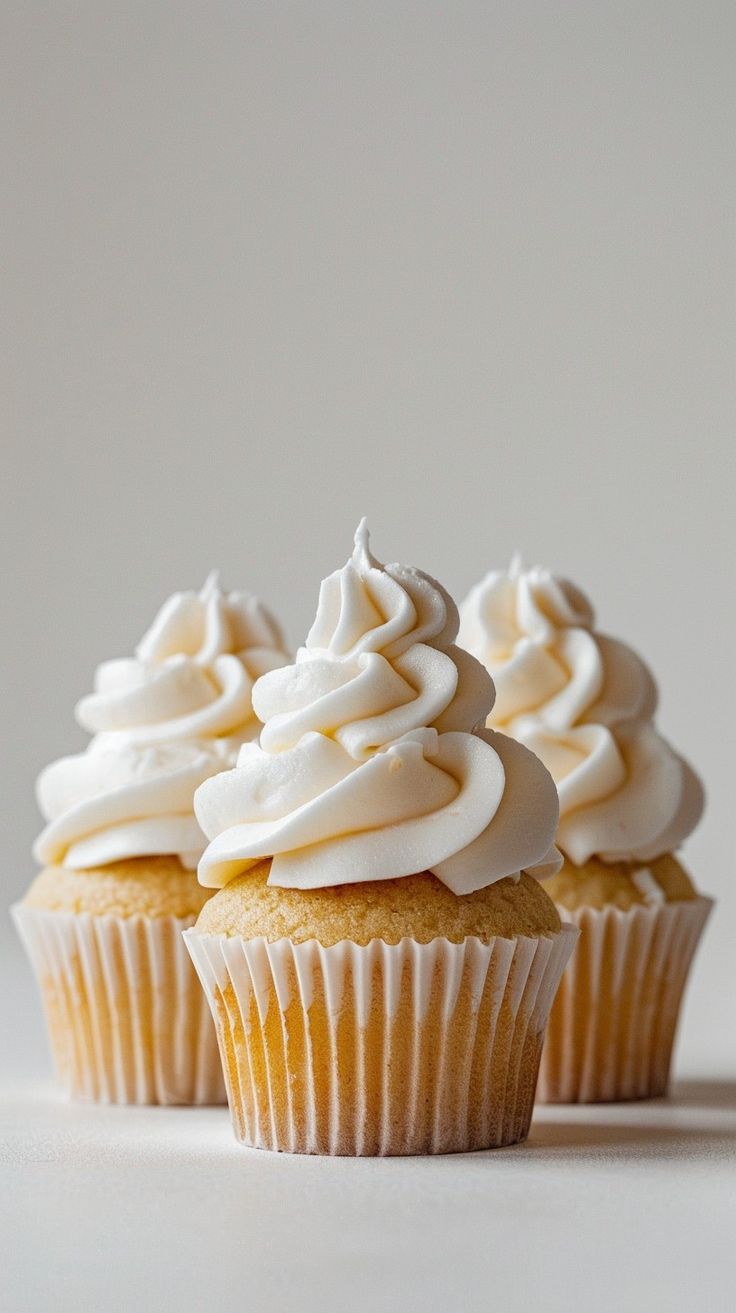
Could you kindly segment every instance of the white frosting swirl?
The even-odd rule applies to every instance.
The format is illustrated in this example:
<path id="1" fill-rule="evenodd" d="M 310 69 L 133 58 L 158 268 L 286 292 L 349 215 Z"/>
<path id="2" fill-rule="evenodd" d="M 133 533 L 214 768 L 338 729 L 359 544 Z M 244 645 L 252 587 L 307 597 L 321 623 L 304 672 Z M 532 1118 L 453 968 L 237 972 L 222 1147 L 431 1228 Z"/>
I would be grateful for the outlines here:
<path id="1" fill-rule="evenodd" d="M 96 671 L 94 693 L 81 699 L 75 711 L 79 723 L 95 735 L 85 753 L 60 759 L 42 771 L 37 787 L 39 806 L 48 824 L 33 846 L 37 860 L 82 869 L 137 856 L 177 853 L 185 866 L 194 868 L 205 844 L 193 811 L 193 792 L 203 780 L 234 762 L 241 743 L 257 735 L 259 726 L 250 697 L 256 678 L 287 660 L 279 627 L 256 598 L 246 593 L 222 593 L 213 574 L 200 592 L 175 593 L 164 605 L 136 649 L 135 658 L 106 661 Z"/>
<path id="2" fill-rule="evenodd" d="M 546 764 L 557 784 L 561 806 L 557 843 L 573 863 L 581 865 L 595 854 L 604 861 L 652 859 L 677 847 L 697 823 L 703 808 L 702 786 L 690 767 L 657 732 L 652 722 L 658 696 L 653 677 L 641 659 L 625 644 L 594 630 L 594 611 L 576 586 L 538 567 L 524 569 L 516 559 L 508 572 L 492 572 L 472 589 L 461 608 L 460 642 L 485 665 L 493 677 L 498 695 L 487 725 L 502 729 L 533 750 Z"/>
<path id="3" fill-rule="evenodd" d="M 478 663 L 454 644 L 458 623 L 457 608 L 441 586 L 420 571 L 395 565 L 382 566 L 370 553 L 365 522 L 359 527 L 351 560 L 322 583 L 316 620 L 293 665 L 265 674 L 253 688 L 253 704 L 263 724 L 260 741 L 242 746 L 236 768 L 204 782 L 195 795 L 195 813 L 211 842 L 198 866 L 201 883 L 217 888 L 266 857 L 273 858 L 269 882 L 283 887 L 311 888 L 398 877 L 429 870 L 460 895 L 526 869 L 557 869 L 558 857 L 553 845 L 558 809 L 553 782 L 536 758 L 511 740 L 476 726 L 482 725 L 494 700 L 492 680 Z"/>

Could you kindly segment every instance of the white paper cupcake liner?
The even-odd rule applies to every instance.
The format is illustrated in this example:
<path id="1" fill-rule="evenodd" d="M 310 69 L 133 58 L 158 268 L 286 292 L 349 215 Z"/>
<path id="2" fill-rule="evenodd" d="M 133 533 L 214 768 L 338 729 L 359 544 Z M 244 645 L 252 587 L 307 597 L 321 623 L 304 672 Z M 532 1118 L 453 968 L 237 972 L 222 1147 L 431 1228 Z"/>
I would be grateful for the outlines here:
<path id="1" fill-rule="evenodd" d="M 659 1097 L 666 1093 L 679 1010 L 691 962 L 712 905 L 711 899 L 702 897 L 692 900 L 633 907 L 629 910 L 581 908 L 573 912 L 559 906 L 560 913 L 577 925 L 581 932 L 577 948 L 564 973 L 550 1017 L 542 1060 L 537 1095 L 539 1102 L 604 1102 Z"/>
<path id="2" fill-rule="evenodd" d="M 525 1137 L 530 1121 L 544 1030 L 555 991 L 579 932 L 568 926 L 549 938 L 494 939 L 488 945 L 473 937 L 458 945 L 441 938 L 423 945 L 406 938 L 395 946 L 376 940 L 363 947 L 347 940 L 327 948 L 314 941 L 298 944 L 185 932 L 184 937 L 212 1010 L 219 1040 L 235 1136 L 247 1146 L 292 1152 L 355 1155 L 443 1153 L 511 1144 Z"/>
<path id="3" fill-rule="evenodd" d="M 13 918 L 40 985 L 57 1079 L 72 1098 L 119 1104 L 209 1104 L 226 1102 L 221 1065 L 211 1017 L 181 935 L 195 919 L 98 916 L 57 912 L 20 905 L 12 907 Z"/>

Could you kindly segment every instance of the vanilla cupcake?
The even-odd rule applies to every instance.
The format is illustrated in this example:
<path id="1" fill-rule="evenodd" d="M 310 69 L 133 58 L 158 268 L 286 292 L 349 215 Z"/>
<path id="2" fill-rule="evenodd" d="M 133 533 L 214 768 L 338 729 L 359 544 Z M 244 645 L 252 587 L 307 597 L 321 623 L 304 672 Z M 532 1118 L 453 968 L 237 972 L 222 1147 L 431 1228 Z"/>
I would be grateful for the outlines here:
<path id="1" fill-rule="evenodd" d="M 242 746 L 236 768 L 204 782 L 195 795 L 195 812 L 210 841 L 198 868 L 203 885 L 218 889 L 185 937 L 215 1019 L 235 1134 L 246 1145 L 296 1152 L 360 1155 L 457 1151 L 513 1143 L 528 1133 L 546 1017 L 577 932 L 562 925 L 553 904 L 532 876 L 560 865 L 553 843 L 559 813 L 554 783 L 534 755 L 510 739 L 481 728 L 493 702 L 493 683 L 479 664 L 456 646 L 457 608 L 439 584 L 415 569 L 382 565 L 370 554 L 365 526 L 360 526 L 351 560 L 323 583 L 315 622 L 293 665 L 263 675 L 253 689 L 253 704 L 263 725 L 259 742 Z"/>
<path id="2" fill-rule="evenodd" d="M 250 697 L 255 679 L 287 660 L 278 626 L 255 598 L 239 593 L 223 594 L 213 576 L 200 593 L 181 593 L 169 599 L 138 646 L 134 658 L 109 661 L 98 667 L 94 692 L 77 704 L 76 719 L 94 736 L 85 752 L 58 760 L 41 773 L 37 789 L 40 808 L 48 823 L 33 848 L 43 869 L 13 913 L 39 982 L 58 1079 L 72 1097 L 119 1103 L 205 1103 L 225 1101 L 221 1070 L 211 1021 L 181 936 L 204 906 L 208 895 L 194 875 L 205 841 L 192 809 L 196 786 L 233 763 L 241 744 L 256 736 L 259 726 Z"/>
<path id="3" fill-rule="evenodd" d="M 508 572 L 492 572 L 472 590 L 461 608 L 460 642 L 484 664 L 494 678 L 498 697 L 486 723 L 515 737 L 539 756 L 557 782 L 560 804 L 557 844 L 564 856 L 563 868 L 544 884 L 560 911 L 581 929 L 580 942 L 567 969 L 551 1015 L 539 1084 L 539 1097 L 547 1102 L 606 1101 L 659 1096 L 666 1092 L 677 1019 L 689 968 L 712 902 L 698 894 L 674 852 L 701 818 L 703 789 L 691 768 L 660 735 L 652 722 L 658 696 L 652 675 L 637 655 L 623 643 L 595 630 L 592 608 L 578 588 L 540 568 L 523 569 L 517 560 Z"/>

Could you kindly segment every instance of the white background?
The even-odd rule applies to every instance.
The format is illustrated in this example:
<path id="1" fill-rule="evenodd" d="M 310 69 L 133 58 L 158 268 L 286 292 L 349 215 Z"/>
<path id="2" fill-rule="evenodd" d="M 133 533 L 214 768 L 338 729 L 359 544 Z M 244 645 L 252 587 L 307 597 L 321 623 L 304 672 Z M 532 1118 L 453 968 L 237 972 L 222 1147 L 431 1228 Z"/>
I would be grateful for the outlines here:
<path id="1" fill-rule="evenodd" d="M 516 549 L 571 576 L 592 595 L 602 628 L 628 640 L 647 657 L 661 683 L 660 727 L 705 776 L 709 811 L 685 852 L 699 886 L 720 900 L 697 963 L 683 1025 L 680 1070 L 704 1077 L 734 1073 L 733 669 L 734 431 L 734 10 L 730 3 L 381 3 L 84 3 L 5 2 L 0 17 L 4 181 L 3 402 L 9 459 L 1 525 L 5 594 L 2 659 L 3 818 L 8 903 L 31 879 L 30 844 L 38 828 L 32 781 L 44 762 L 85 743 L 71 716 L 100 659 L 129 652 L 165 595 L 198 584 L 215 564 L 230 587 L 253 587 L 279 613 L 295 645 L 310 622 L 320 577 L 346 559 L 357 518 L 368 513 L 377 555 L 425 567 L 457 594 Z M 28 972 L 9 938 L 5 958 L 6 1044 L 17 1079 L 44 1073 L 41 1028 Z M 532 1200 L 546 1184 L 529 1179 L 520 1270 L 539 1243 Z M 47 1145 L 56 1144 L 54 1114 L 37 1110 Z M 660 1168 L 648 1150 L 640 1203 Z M 448 1207 L 439 1176 L 430 1176 L 439 1215 Z M 674 1221 L 657 1242 L 677 1252 Z M 615 1233 L 627 1255 L 642 1235 Z M 280 1195 L 272 1189 L 269 1218 L 276 1229 Z"/>

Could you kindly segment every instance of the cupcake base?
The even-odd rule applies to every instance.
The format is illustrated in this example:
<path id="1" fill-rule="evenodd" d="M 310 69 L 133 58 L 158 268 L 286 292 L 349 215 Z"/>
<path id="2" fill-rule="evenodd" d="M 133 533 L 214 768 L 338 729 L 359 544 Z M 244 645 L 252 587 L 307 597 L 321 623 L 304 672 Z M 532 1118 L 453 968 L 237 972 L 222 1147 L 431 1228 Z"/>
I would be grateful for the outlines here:
<path id="1" fill-rule="evenodd" d="M 713 901 L 700 897 L 652 906 L 635 906 L 625 911 L 611 906 L 598 910 L 585 906 L 573 911 L 558 906 L 558 911 L 579 928 L 580 937 L 574 956 L 565 970 L 550 1016 L 539 1078 L 537 1100 L 544 1103 L 611 1102 L 660 1097 L 667 1093 L 675 1033 L 682 997 L 693 957 Z"/>
<path id="2" fill-rule="evenodd" d="M 407 938 L 392 946 L 377 939 L 362 947 L 348 940 L 326 947 L 313 940 L 299 944 L 186 932 L 184 937 L 214 1016 L 235 1135 L 244 1145 L 288 1152 L 355 1156 L 448 1153 L 512 1144 L 526 1137 L 531 1116 L 545 1025 L 557 985 L 578 933 L 567 926 L 546 938 L 492 939 L 488 945 L 472 937 L 457 945 L 441 938 L 424 945 Z"/>
<path id="3" fill-rule="evenodd" d="M 13 918 L 39 982 L 57 1079 L 71 1098 L 115 1104 L 213 1105 L 226 1102 L 221 1066 L 212 1019 L 182 940 L 182 932 L 193 924 L 195 916 L 186 918 L 74 914 L 29 907 L 21 903 L 12 908 Z"/>

